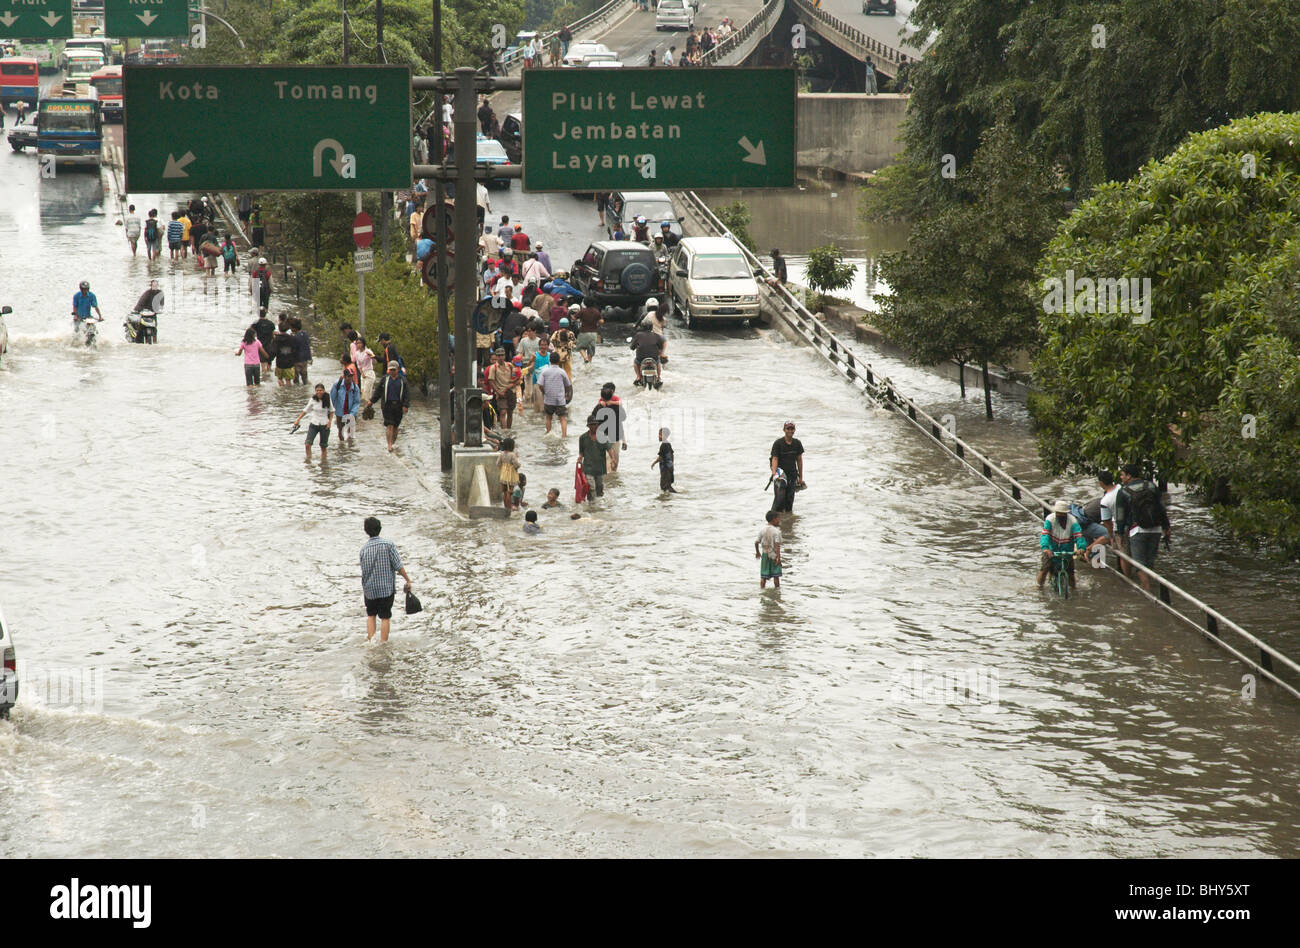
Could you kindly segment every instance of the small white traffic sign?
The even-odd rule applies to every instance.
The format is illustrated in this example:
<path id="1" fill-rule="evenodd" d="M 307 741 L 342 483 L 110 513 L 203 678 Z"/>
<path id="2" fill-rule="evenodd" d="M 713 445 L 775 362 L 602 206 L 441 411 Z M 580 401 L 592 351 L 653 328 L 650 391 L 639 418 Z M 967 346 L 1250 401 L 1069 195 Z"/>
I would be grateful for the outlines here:
<path id="1" fill-rule="evenodd" d="M 354 254 L 354 262 L 355 272 L 359 273 L 372 272 L 374 269 L 374 251 L 369 249 L 357 249 Z"/>

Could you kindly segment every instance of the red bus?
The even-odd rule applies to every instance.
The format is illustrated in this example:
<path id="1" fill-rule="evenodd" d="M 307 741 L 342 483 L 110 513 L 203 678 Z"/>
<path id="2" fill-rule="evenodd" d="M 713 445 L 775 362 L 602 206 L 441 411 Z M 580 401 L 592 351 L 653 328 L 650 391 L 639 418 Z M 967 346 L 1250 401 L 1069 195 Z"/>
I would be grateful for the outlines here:
<path id="1" fill-rule="evenodd" d="M 90 83 L 100 104 L 103 121 L 122 121 L 123 109 L 123 88 L 122 65 L 109 65 L 98 70 L 91 76 Z"/>
<path id="2" fill-rule="evenodd" d="M 26 101 L 35 108 L 39 97 L 38 62 L 35 58 L 10 56 L 0 58 L 0 107 L 8 107 L 18 101 Z"/>

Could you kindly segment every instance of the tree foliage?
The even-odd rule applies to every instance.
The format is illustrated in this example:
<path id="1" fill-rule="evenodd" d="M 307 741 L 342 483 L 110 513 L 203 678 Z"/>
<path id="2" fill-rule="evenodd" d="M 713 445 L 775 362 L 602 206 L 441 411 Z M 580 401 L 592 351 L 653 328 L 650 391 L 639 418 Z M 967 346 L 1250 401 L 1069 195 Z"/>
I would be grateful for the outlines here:
<path id="1" fill-rule="evenodd" d="M 749 230 L 752 219 L 752 214 L 747 204 L 743 201 L 738 200 L 730 204 L 717 206 L 712 211 L 734 238 L 753 253 L 757 254 L 757 245 Z"/>
<path id="2" fill-rule="evenodd" d="M 1300 265 L 1300 240 L 1295 240 L 1294 213 L 1300 199 L 1300 115 L 1265 114 L 1193 136 L 1166 160 L 1150 163 L 1131 181 L 1105 186 L 1069 218 L 1042 258 L 1041 276 L 1060 278 L 1070 269 L 1078 277 L 1149 277 L 1152 282 L 1150 322 L 1135 321 L 1131 314 L 1079 312 L 1041 315 L 1044 345 L 1034 364 L 1039 393 L 1031 399 L 1042 459 L 1049 470 L 1093 470 L 1126 461 L 1146 461 L 1168 479 L 1197 485 L 1215 498 L 1241 501 L 1227 518 L 1234 528 L 1300 548 L 1300 421 L 1295 356 L 1300 350 L 1300 290 L 1294 275 Z M 1284 521 L 1273 522 L 1280 509 L 1288 514 Z"/>
<path id="3" fill-rule="evenodd" d="M 377 259 L 374 271 L 366 274 L 367 337 L 373 342 L 382 331 L 390 333 L 405 362 L 409 381 L 427 392 L 436 380 L 438 355 L 436 308 L 434 298 L 421 283 L 409 264 L 398 254 L 385 259 Z M 350 256 L 332 261 L 312 273 L 316 286 L 315 303 L 317 312 L 329 325 L 348 320 L 355 324 L 358 311 L 358 281 Z"/>
<path id="4" fill-rule="evenodd" d="M 970 166 L 953 180 L 955 200 L 940 212 L 919 222 L 910 233 L 906 251 L 883 256 L 880 276 L 893 292 L 881 298 L 877 326 L 922 365 L 951 360 L 980 365 L 986 372 L 986 414 L 992 415 L 987 385 L 989 363 L 1006 362 L 1015 351 L 1031 348 L 1036 339 L 1037 311 L 1029 293 L 1035 273 L 1034 265 L 1052 234 L 1061 199 L 1051 173 L 1029 153 L 1017 145 L 1012 127 L 1002 122 L 987 133 Z"/>
<path id="5" fill-rule="evenodd" d="M 833 244 L 816 247 L 809 251 L 807 264 L 805 270 L 805 278 L 811 288 L 823 295 L 850 286 L 855 272 L 852 264 L 842 262 L 842 250 Z"/>

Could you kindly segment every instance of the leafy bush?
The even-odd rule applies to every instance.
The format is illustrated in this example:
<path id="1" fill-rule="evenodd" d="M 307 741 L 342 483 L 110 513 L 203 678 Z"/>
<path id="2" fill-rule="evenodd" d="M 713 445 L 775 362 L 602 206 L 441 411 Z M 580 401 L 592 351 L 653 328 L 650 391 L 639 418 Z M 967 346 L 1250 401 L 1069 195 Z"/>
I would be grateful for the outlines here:
<path id="1" fill-rule="evenodd" d="M 850 286 L 854 276 L 854 268 L 852 264 L 842 263 L 842 251 L 836 246 L 832 244 L 812 249 L 809 253 L 805 273 L 805 278 L 811 288 L 823 295 L 830 292 Z"/>
<path id="2" fill-rule="evenodd" d="M 436 300 L 412 271 L 411 265 L 398 254 L 383 260 L 376 259 L 375 271 L 366 274 L 366 338 L 374 349 L 380 332 L 389 332 L 406 365 L 409 381 L 427 393 L 437 378 L 438 358 Z M 358 326 L 358 282 L 351 257 L 334 260 L 312 272 L 316 287 L 315 303 L 318 315 L 330 325 L 347 320 Z"/>
<path id="3" fill-rule="evenodd" d="M 752 220 L 752 216 L 747 204 L 742 201 L 736 201 L 730 204 L 718 206 L 712 209 L 713 213 L 723 224 L 732 235 L 739 242 L 753 253 L 757 254 L 757 245 L 750 233 L 749 227 Z"/>

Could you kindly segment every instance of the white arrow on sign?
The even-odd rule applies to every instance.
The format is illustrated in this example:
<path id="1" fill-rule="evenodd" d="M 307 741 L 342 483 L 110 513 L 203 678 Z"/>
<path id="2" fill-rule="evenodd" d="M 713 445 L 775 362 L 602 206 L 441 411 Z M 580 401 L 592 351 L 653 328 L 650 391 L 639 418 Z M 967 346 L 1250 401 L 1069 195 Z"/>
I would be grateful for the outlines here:
<path id="1" fill-rule="evenodd" d="M 766 164 L 763 142 L 760 140 L 757 146 L 753 145 L 750 141 L 747 136 L 743 136 L 738 143 L 747 153 L 741 161 L 761 165 Z"/>
<path id="2" fill-rule="evenodd" d="M 137 18 L 140 19 L 145 26 L 150 25 L 158 16 L 146 10 L 143 14 L 136 14 Z"/>
<path id="3" fill-rule="evenodd" d="M 336 139 L 323 139 L 316 143 L 313 152 L 313 176 L 322 177 L 322 158 L 326 149 L 332 150 L 337 157 L 330 160 L 330 164 L 338 175 L 343 176 L 343 163 L 344 147 Z"/>
<path id="4" fill-rule="evenodd" d="M 169 152 L 167 162 L 162 177 L 165 178 L 188 177 L 188 175 L 184 168 L 197 159 L 192 151 L 188 151 L 178 160 Z"/>
<path id="5" fill-rule="evenodd" d="M 19 18 L 7 10 L 4 15 L 0 17 L 0 23 L 3 23 L 7 27 L 11 27 L 17 20 Z"/>
<path id="6" fill-rule="evenodd" d="M 52 27 L 60 20 L 64 17 L 62 16 L 51 12 L 39 18 Z"/>

